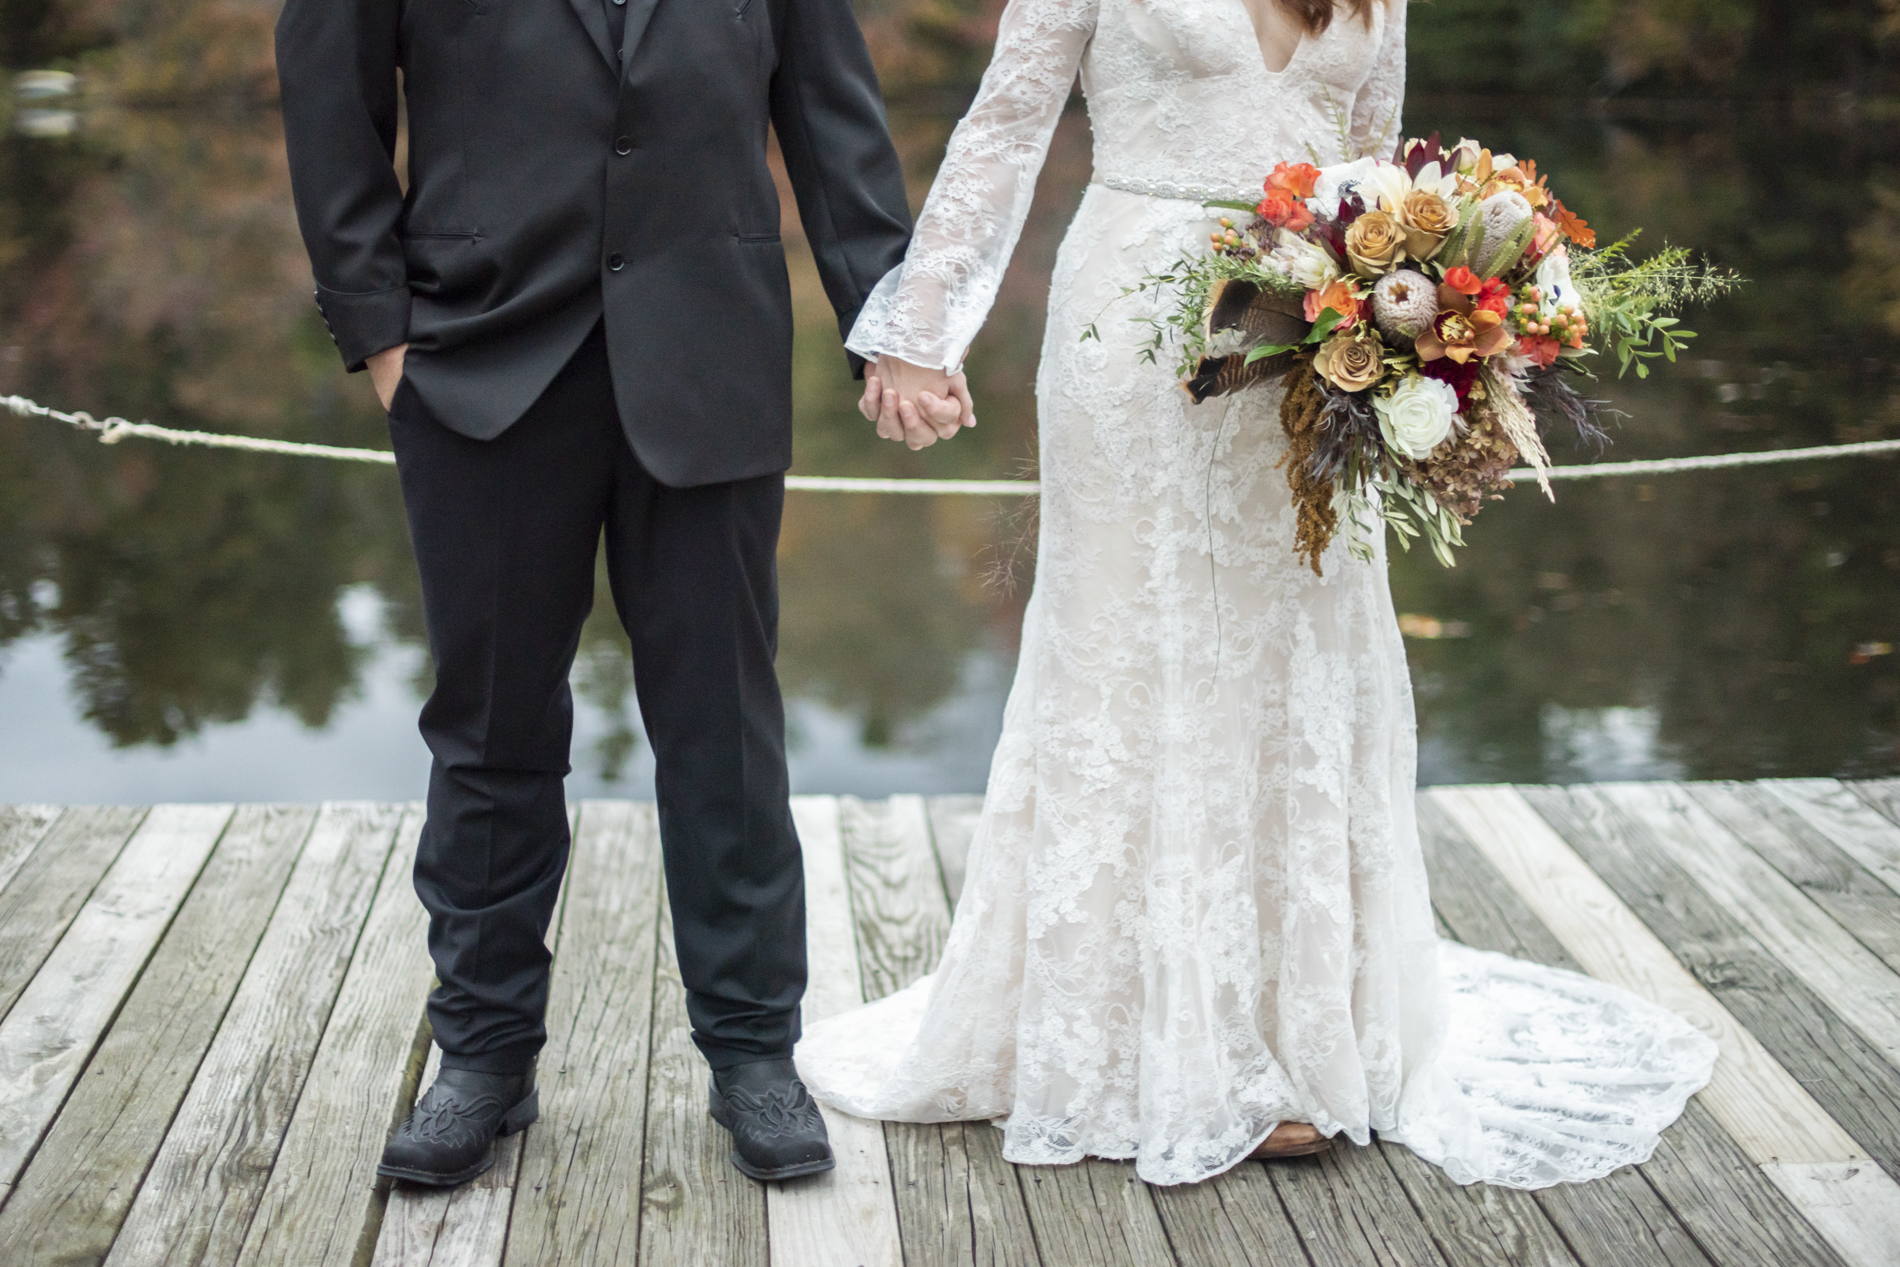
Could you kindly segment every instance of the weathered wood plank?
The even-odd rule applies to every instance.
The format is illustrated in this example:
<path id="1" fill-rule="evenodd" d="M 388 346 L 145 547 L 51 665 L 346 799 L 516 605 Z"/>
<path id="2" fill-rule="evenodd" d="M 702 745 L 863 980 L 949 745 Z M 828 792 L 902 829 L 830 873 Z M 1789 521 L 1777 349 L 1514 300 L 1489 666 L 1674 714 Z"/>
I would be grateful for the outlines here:
<path id="1" fill-rule="evenodd" d="M 1848 782 L 1846 786 L 1889 821 L 1900 827 L 1900 779 L 1860 780 Z"/>
<path id="2" fill-rule="evenodd" d="M 1402 1146 L 1378 1141 L 1373 1145 L 1396 1176 L 1440 1252 L 1456 1267 L 1572 1267 L 1583 1262 L 1538 1205 L 1534 1194 L 1483 1184 L 1461 1186 Z M 1627 1255 L 1628 1243 L 1619 1246 L 1619 1252 Z"/>
<path id="3" fill-rule="evenodd" d="M 1734 836 L 1678 786 L 1663 784 L 1615 784 L 1598 787 L 1598 794 L 1647 831 L 1647 840 L 1656 844 L 1722 908 L 1892 1064 L 1900 1074 L 1900 977 L 1831 917 Z"/>
<path id="4" fill-rule="evenodd" d="M 1449 1266 L 1378 1150 L 1341 1143 L 1327 1154 L 1268 1165 L 1267 1171 L 1314 1267 L 1356 1267 L 1361 1264 L 1377 1264 L 1383 1267 Z"/>
<path id="5" fill-rule="evenodd" d="M 502 1260 L 526 1133 L 517 1133 L 495 1142 L 493 1167 L 470 1182 L 450 1190 L 398 1183 L 390 1188 L 370 1267 L 496 1267 Z M 441 1067 L 442 1050 L 431 1041 L 426 1065 L 416 1087 L 417 1097 L 436 1080 Z M 557 954 L 562 912 L 568 888 L 562 885 L 548 935 L 550 950 Z M 576 819 L 576 806 L 569 806 L 570 840 Z M 404 1114 L 413 1108 L 413 1100 L 401 1108 Z"/>
<path id="6" fill-rule="evenodd" d="M 771 1185 L 766 1195 L 772 1267 L 901 1267 L 902 1253 L 888 1155 L 881 1124 L 833 1111 L 825 1115 L 837 1166 L 833 1171 L 806 1179 Z M 848 890 L 837 799 L 832 797 L 794 796 L 792 807 L 804 854 L 810 980 L 802 1007 L 806 1019 L 813 1022 L 860 1005 L 864 999 Z"/>
<path id="7" fill-rule="evenodd" d="M 1717 1041 L 1723 1056 L 1700 1100 L 1842 1258 L 1851 1263 L 1867 1262 L 1842 1226 L 1858 1218 L 1900 1231 L 1900 1188 L 1879 1168 L 1862 1165 L 1867 1155 L 1849 1134 L 1708 988 L 1723 988 L 1726 1001 L 1752 1013 L 1784 1005 L 1758 1003 L 1746 990 L 1729 988 L 1737 975 L 1745 986 L 1761 974 L 1777 974 L 1795 1005 L 1826 1014 L 1793 979 L 1742 932 L 1721 928 L 1713 938 L 1685 934 L 1684 914 L 1653 895 L 1693 893 L 1693 883 L 1652 847 L 1632 849 L 1630 837 L 1641 832 L 1590 790 L 1498 789 L 1436 789 L 1433 794 L 1538 915 L 1594 975 L 1616 982 L 1691 1018 Z M 1769 1163 L 1826 1168 L 1829 1176 L 1860 1175 L 1854 1186 L 1829 1185 L 1827 1206 Z M 1661 939 L 1674 941 L 1693 960 L 1707 950 L 1719 955 L 1723 966 L 1697 980 Z M 1812 1055 L 1812 1041 L 1789 1042 L 1779 1029 L 1771 1036 L 1806 1068 Z M 1566 840 L 1583 843 L 1603 875 L 1593 872 Z M 1860 1040 L 1844 1027 L 1835 1050 L 1850 1048 Z M 1839 1104 L 1833 1086 L 1817 1085 L 1814 1090 Z M 1626 870 L 1660 872 L 1638 883 Z M 1649 927 L 1624 902 L 1625 897 L 1639 904 Z M 1781 1023 L 1770 1011 L 1770 1029 Z"/>
<path id="8" fill-rule="evenodd" d="M 1620 1267 L 1629 1261 L 1690 1266 L 1711 1261 L 1736 1267 L 1757 1263 L 1834 1267 L 1840 1260 L 1697 1100 L 1691 1100 L 1680 1120 L 1666 1131 L 1653 1159 L 1639 1168 L 1626 1168 L 1588 1184 L 1559 1186 L 1533 1194 L 1538 1205 L 1561 1231 L 1569 1247 L 1590 1267 Z M 1436 905 L 1464 944 L 1575 971 L 1584 970 L 1479 853 L 1432 797 L 1420 797 L 1418 819 Z"/>
<path id="9" fill-rule="evenodd" d="M 354 1267 L 368 1258 L 375 1244 L 385 1195 L 374 1173 L 390 1131 L 413 1100 L 427 1051 L 424 1006 L 435 976 L 426 948 L 427 915 L 415 895 L 411 873 L 425 811 L 417 804 L 404 813 L 376 895 L 240 1255 L 245 1267 Z"/>
<path id="10" fill-rule="evenodd" d="M 1307 1261 L 1298 1233 L 1289 1220 L 1263 1164 L 1247 1162 L 1203 1183 L 1157 1187 L 1150 1189 L 1175 1258 L 1184 1267 L 1294 1267 Z"/>
<path id="11" fill-rule="evenodd" d="M 1781 800 L 1753 785 L 1737 783 L 1691 783 L 1683 789 L 1733 833 L 1896 971 L 1900 971 L 1900 895 L 1878 880 Z"/>
<path id="12" fill-rule="evenodd" d="M 658 818 L 651 804 L 590 800 L 583 804 L 574 843 L 560 934 L 561 955 L 554 962 L 548 1016 L 549 1041 L 539 1062 L 542 1121 L 528 1132 L 504 1262 L 532 1267 L 633 1261 L 638 1248 L 661 877 Z"/>
<path id="13" fill-rule="evenodd" d="M 904 1259 L 907 1267 L 959 1264 L 1030 1264 L 1037 1262 L 1033 1234 L 1015 1170 L 1001 1159 L 1001 1133 L 987 1122 L 931 1124 L 884 1123 Z M 865 996 L 878 999 L 914 982 L 935 968 L 952 921 L 950 907 L 930 838 L 931 827 L 922 797 L 898 796 L 875 804 L 841 797 L 840 818 Z"/>
<path id="14" fill-rule="evenodd" d="M 905 1267 L 1034 1267 L 1040 1261 L 1016 1169 L 1002 1159 L 1002 1133 L 989 1121 L 924 1124 L 893 1122 L 883 1124 L 890 1157 Z"/>
<path id="15" fill-rule="evenodd" d="M 38 844 L 48 833 L 62 812 L 60 807 L 47 805 L 20 804 L 0 806 L 0 892 L 4 889 Z"/>
<path id="16" fill-rule="evenodd" d="M 145 816 L 146 809 L 130 807 L 78 807 L 66 809 L 23 861 L 0 894 L 0 1019 L 8 1013 Z"/>
<path id="17" fill-rule="evenodd" d="M 708 1069 L 693 1041 L 678 965 L 669 908 L 662 902 L 655 981 L 653 1052 L 648 1078 L 639 1263 L 713 1267 L 768 1267 L 766 1188 L 741 1174 L 728 1160 L 729 1136 L 712 1121 L 708 1112 Z"/>
<path id="18" fill-rule="evenodd" d="M 1137 1177 L 1133 1163 L 1089 1158 L 1072 1165 L 1020 1167 L 1018 1173 L 1044 1267 L 1171 1267 L 1176 1262 L 1151 1189 Z"/>
<path id="19" fill-rule="evenodd" d="M 198 876 L 234 811 L 231 805 L 166 805 L 153 809 L 97 885 L 0 1028 L 0 1199 L 11 1193 L 12 1187 Z"/>
<path id="20" fill-rule="evenodd" d="M 959 902 L 967 872 L 968 854 L 985 799 L 980 795 L 940 795 L 928 798 L 928 814 L 945 889 L 952 906 Z"/>
<path id="21" fill-rule="evenodd" d="M 839 815 L 857 949 L 866 1000 L 880 999 L 920 979 L 936 968 L 950 925 L 950 910 L 930 838 L 930 826 L 922 796 L 895 796 L 884 802 L 867 803 L 854 797 L 839 798 Z"/>
<path id="22" fill-rule="evenodd" d="M 1888 886 L 1900 894 L 1900 828 L 1870 802 L 1869 793 L 1859 792 L 1831 779 L 1764 780 L 1756 786 L 1787 805 Z"/>
<path id="23" fill-rule="evenodd" d="M 74 1090 L 0 1216 L 0 1239 L 24 1262 L 68 1264 L 102 1262 L 213 1037 L 317 817 L 316 807 L 247 806 L 240 808 Z"/>
<path id="24" fill-rule="evenodd" d="M 384 872 L 401 818 L 400 806 L 330 805 L 323 808 L 229 1007 L 123 1223 L 107 1261 L 115 1267 L 151 1264 L 237 1264 L 243 1244 Z"/>

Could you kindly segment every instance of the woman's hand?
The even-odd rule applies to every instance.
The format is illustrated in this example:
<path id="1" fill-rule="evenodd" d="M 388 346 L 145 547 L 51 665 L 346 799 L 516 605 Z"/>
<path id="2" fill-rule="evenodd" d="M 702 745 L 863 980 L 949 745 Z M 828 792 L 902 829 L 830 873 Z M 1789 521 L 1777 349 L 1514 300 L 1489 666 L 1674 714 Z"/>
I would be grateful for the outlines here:
<path id="1" fill-rule="evenodd" d="M 867 368 L 860 412 L 868 419 L 876 422 L 879 437 L 905 443 L 915 451 L 953 436 L 963 427 L 976 425 L 972 401 L 964 374 L 950 375 L 941 370 L 921 367 L 894 357 L 880 356 L 875 367 Z"/>
<path id="2" fill-rule="evenodd" d="M 401 380 L 407 346 L 406 342 L 373 354 L 366 358 L 366 365 L 376 392 L 386 413 L 391 408 L 394 394 Z"/>

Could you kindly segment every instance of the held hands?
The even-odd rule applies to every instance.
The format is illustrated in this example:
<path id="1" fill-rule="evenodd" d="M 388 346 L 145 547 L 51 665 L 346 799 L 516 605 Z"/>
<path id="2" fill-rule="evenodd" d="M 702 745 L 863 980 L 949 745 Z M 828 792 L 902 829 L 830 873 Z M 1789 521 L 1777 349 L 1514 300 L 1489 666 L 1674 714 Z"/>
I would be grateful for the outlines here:
<path id="1" fill-rule="evenodd" d="M 407 344 L 403 343 L 373 354 L 366 358 L 366 365 L 376 392 L 386 413 L 390 409 L 394 394 L 402 378 Z"/>
<path id="2" fill-rule="evenodd" d="M 963 427 L 976 425 L 972 402 L 964 374 L 949 375 L 941 370 L 921 367 L 891 356 L 880 356 L 875 367 L 866 368 L 864 393 L 858 405 L 863 416 L 876 422 L 879 437 L 905 443 L 915 451 L 953 436 Z"/>

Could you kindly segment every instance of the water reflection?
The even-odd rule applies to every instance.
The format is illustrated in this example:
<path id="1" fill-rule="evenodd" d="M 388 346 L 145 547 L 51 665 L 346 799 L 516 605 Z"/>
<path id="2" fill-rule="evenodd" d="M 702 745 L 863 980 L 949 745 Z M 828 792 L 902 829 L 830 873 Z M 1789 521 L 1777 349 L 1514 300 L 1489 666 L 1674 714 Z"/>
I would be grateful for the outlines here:
<path id="1" fill-rule="evenodd" d="M 400 507 L 388 471 L 303 460 L 98 444 L 41 420 L 0 419 L 0 800 L 414 794 L 424 761 L 412 716 L 428 672 Z M 1900 772 L 1900 507 L 1894 462 L 1863 461 L 1562 487 L 1555 507 L 1522 489 L 1481 519 L 1457 571 L 1411 556 L 1393 566 L 1420 701 L 1422 773 L 1428 781 Z M 0 139 L 0 391 L 178 426 L 381 447 L 383 421 L 364 379 L 343 376 L 309 301 L 307 269 L 291 215 L 278 122 L 268 108 L 130 109 L 87 95 L 75 134 Z M 1743 295 L 1698 318 L 1697 360 L 1642 384 L 1603 385 L 1628 415 L 1617 457 L 1764 448 L 1899 434 L 1900 138 L 1891 122 L 1790 109 L 1670 122 L 1415 96 L 1410 118 L 1536 157 L 1590 221 L 1702 245 L 1753 280 Z M 782 674 L 792 705 L 795 781 L 805 791 L 980 790 L 1028 589 L 986 584 L 995 560 L 1014 556 L 1026 583 L 1025 522 L 996 500 L 793 496 L 784 532 Z M 1034 468 L 1034 372 L 1053 251 L 1090 170 L 1087 122 L 1072 111 L 1057 135 L 1031 224 L 971 364 L 981 426 L 923 455 L 873 441 L 854 409 L 828 306 L 797 241 L 791 243 L 798 318 L 796 469 L 816 473 L 995 477 Z M 651 784 L 622 636 L 604 600 L 587 627 L 577 668 L 576 792 L 643 793 Z M 934 41 L 876 42 L 918 199 L 981 56 L 983 30 L 945 19 Z M 120 51 L 136 82 L 162 82 L 159 58 Z"/>

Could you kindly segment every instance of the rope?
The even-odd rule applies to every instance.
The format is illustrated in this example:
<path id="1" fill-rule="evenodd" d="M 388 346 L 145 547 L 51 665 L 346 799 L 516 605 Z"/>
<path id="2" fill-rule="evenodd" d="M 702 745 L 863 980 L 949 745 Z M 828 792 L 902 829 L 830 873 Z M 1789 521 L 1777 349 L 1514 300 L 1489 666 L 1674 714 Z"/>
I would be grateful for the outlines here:
<path id="1" fill-rule="evenodd" d="M 116 417 L 98 420 L 83 411 L 67 413 L 16 395 L 0 397 L 0 405 L 21 417 L 44 417 L 99 434 L 100 442 L 113 445 L 130 436 L 178 444 L 392 465 L 395 457 L 388 451 L 291 442 L 247 436 L 173 429 Z M 1551 480 L 1661 475 L 1832 458 L 1900 453 L 1900 438 L 1793 449 L 1551 467 L 1544 474 Z M 816 492 L 1033 496 L 1041 492 L 1038 480 L 967 480 L 786 476 L 788 490 Z M 1536 473 L 1526 467 L 1509 472 L 1512 479 L 1535 479 Z"/>

